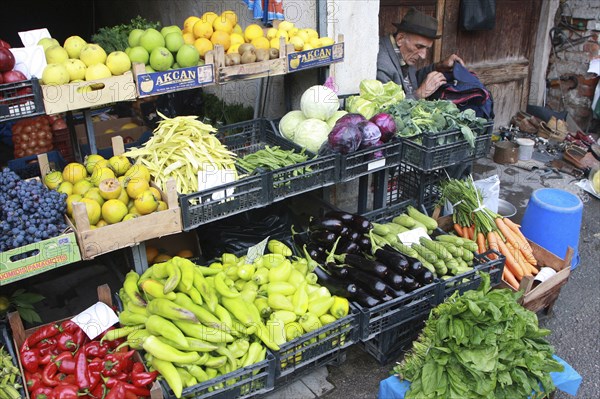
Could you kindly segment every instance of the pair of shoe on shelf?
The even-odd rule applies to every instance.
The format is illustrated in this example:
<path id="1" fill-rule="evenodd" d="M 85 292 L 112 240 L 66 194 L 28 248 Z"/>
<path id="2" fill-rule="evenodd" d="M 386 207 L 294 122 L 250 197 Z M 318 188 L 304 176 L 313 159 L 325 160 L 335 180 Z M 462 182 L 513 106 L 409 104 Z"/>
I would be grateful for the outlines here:
<path id="1" fill-rule="evenodd" d="M 580 147 L 586 148 L 591 146 L 596 145 L 594 140 L 591 135 L 587 135 L 580 130 L 575 133 L 569 133 L 563 141 L 571 143 Z"/>
<path id="2" fill-rule="evenodd" d="M 511 120 L 511 122 L 514 126 L 518 127 L 521 132 L 532 134 L 537 134 L 538 130 L 540 126 L 543 121 L 536 117 L 525 112 L 520 111 L 516 114 L 515 114 Z"/>

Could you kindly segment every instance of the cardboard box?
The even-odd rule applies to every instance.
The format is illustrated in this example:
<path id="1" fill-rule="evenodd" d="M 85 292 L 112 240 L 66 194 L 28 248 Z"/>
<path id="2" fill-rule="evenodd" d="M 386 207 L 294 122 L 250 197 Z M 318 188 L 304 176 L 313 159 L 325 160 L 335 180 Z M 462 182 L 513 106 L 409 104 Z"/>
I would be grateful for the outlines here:
<path id="1" fill-rule="evenodd" d="M 317 48 L 303 51 L 294 51 L 293 46 L 288 45 L 288 49 L 286 60 L 286 67 L 288 73 L 325 66 L 330 64 L 344 61 L 344 48 L 343 35 L 338 35 L 338 41 L 332 45 Z"/>
<path id="2" fill-rule="evenodd" d="M 189 232 L 183 232 L 164 237 L 152 239 L 145 242 L 146 250 L 152 247 L 157 249 L 159 254 L 166 254 L 170 256 L 176 256 L 180 251 L 189 250 L 192 252 L 193 258 L 197 258 L 201 255 L 201 251 L 198 236 L 194 230 Z"/>
<path id="3" fill-rule="evenodd" d="M 144 64 L 139 63 L 133 63 L 133 69 L 135 82 L 138 97 L 142 98 L 156 95 L 185 90 L 207 86 L 215 83 L 215 69 L 212 63 L 193 67 L 181 68 L 159 72 L 146 73 Z"/>
<path id="4" fill-rule="evenodd" d="M 76 241 L 75 234 L 72 232 L 48 239 L 0 253 L 0 286 L 29 277 L 81 260 L 81 255 Z M 31 254 L 27 257 L 16 261 L 15 257 L 22 254 Z"/>
<path id="5" fill-rule="evenodd" d="M 104 79 L 60 85 L 41 85 L 42 88 L 45 110 L 47 114 L 54 114 L 69 111 L 89 108 L 122 101 L 134 101 L 136 97 L 136 88 L 133 78 L 132 72 L 128 71 L 125 74 Z"/>
<path id="6" fill-rule="evenodd" d="M 104 148 L 111 147 L 112 143 L 111 141 L 113 137 L 122 136 L 123 138 L 130 137 L 135 141 L 139 140 L 142 136 L 144 132 L 148 131 L 149 129 L 134 118 L 117 118 L 93 123 L 93 126 L 97 148 Z M 85 124 L 77 124 L 75 128 L 77 139 L 80 144 L 89 144 L 88 141 Z M 137 124 L 137 127 L 126 129 L 121 128 L 124 126 L 132 123 Z"/>
<path id="7" fill-rule="evenodd" d="M 59 323 L 70 318 L 60 320 L 40 326 L 25 330 L 23 323 L 18 312 L 13 312 L 8 314 L 8 320 L 12 331 L 14 344 L 18 354 L 18 352 L 26 338 L 35 332 L 37 329 L 49 324 Z M 105 284 L 98 287 L 97 290 L 99 300 L 112 308 L 112 300 L 110 288 L 107 284 Z M 158 381 L 155 381 L 150 390 L 150 399 L 163 399 L 163 391 Z M 144 363 L 142 358 L 137 350 L 134 356 L 134 360 L 140 362 Z M 21 375 L 25 376 L 23 369 L 20 356 L 17 356 Z M 30 398 L 29 393 L 25 389 L 26 399 Z"/>

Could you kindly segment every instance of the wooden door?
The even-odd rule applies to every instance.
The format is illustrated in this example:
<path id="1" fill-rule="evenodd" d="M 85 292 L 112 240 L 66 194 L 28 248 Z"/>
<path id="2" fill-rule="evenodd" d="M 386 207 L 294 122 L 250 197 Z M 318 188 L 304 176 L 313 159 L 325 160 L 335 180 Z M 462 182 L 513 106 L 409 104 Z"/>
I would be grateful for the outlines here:
<path id="1" fill-rule="evenodd" d="M 498 0 L 496 8 L 496 25 L 494 30 L 470 32 L 460 30 L 458 26 L 460 0 L 382 0 L 380 4 L 380 34 L 394 32 L 393 22 L 399 21 L 409 7 L 413 6 L 429 15 L 437 16 L 442 37 L 435 44 L 428 61 L 438 61 L 453 53 L 459 54 L 470 70 L 476 73 L 492 94 L 494 100 L 495 126 L 505 126 L 510 123 L 510 119 L 518 110 L 525 110 L 528 103 L 530 70 L 542 0 Z"/>

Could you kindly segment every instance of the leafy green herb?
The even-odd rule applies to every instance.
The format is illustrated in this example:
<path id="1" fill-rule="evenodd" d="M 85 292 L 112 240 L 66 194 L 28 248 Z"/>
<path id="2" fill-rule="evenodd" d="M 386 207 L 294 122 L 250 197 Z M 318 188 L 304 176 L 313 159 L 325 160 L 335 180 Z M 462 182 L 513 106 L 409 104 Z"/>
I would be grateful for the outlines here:
<path id="1" fill-rule="evenodd" d="M 549 373 L 563 370 L 563 366 L 552 358 L 553 348 L 544 338 L 551 331 L 539 328 L 536 314 L 520 306 L 516 301 L 521 294 L 504 289 L 491 291 L 489 274 L 481 273 L 482 282 L 478 290 L 469 291 L 461 295 L 455 294 L 432 311 L 423 331 L 407 356 L 393 370 L 401 378 L 412 382 L 405 399 L 452 398 L 513 398 L 542 397 L 555 389 Z"/>
<path id="2" fill-rule="evenodd" d="M 454 129 L 459 129 L 469 144 L 474 147 L 476 134 L 473 130 L 481 130 L 486 122 L 484 118 L 477 117 L 475 111 L 471 109 L 460 111 L 455 104 L 450 101 L 444 100 L 427 101 L 422 99 L 418 100 L 408 99 L 391 105 L 385 111 L 394 117 L 397 127 L 398 135 L 404 137 L 411 137 L 424 133 L 433 134 L 445 132 Z M 450 137 L 438 139 L 438 145 L 450 144 L 449 140 L 456 140 Z"/>
<path id="3" fill-rule="evenodd" d="M 99 45 L 108 53 L 115 51 L 124 51 L 128 46 L 128 37 L 130 32 L 135 29 L 140 29 L 144 30 L 149 28 L 160 29 L 161 25 L 159 22 L 151 22 L 138 15 L 131 20 L 129 24 L 122 24 L 111 27 L 106 27 L 100 28 L 96 34 L 92 35 L 91 41 Z"/>

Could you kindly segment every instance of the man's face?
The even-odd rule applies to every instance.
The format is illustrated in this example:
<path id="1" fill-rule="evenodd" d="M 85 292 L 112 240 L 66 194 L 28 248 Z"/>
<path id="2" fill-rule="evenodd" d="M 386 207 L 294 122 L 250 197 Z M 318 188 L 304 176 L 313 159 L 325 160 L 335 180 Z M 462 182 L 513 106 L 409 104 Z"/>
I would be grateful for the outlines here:
<path id="1" fill-rule="evenodd" d="M 409 33 L 399 32 L 396 37 L 396 41 L 403 59 L 408 65 L 414 65 L 421 59 L 426 59 L 427 51 L 432 45 L 434 40 L 423 36 Z"/>

